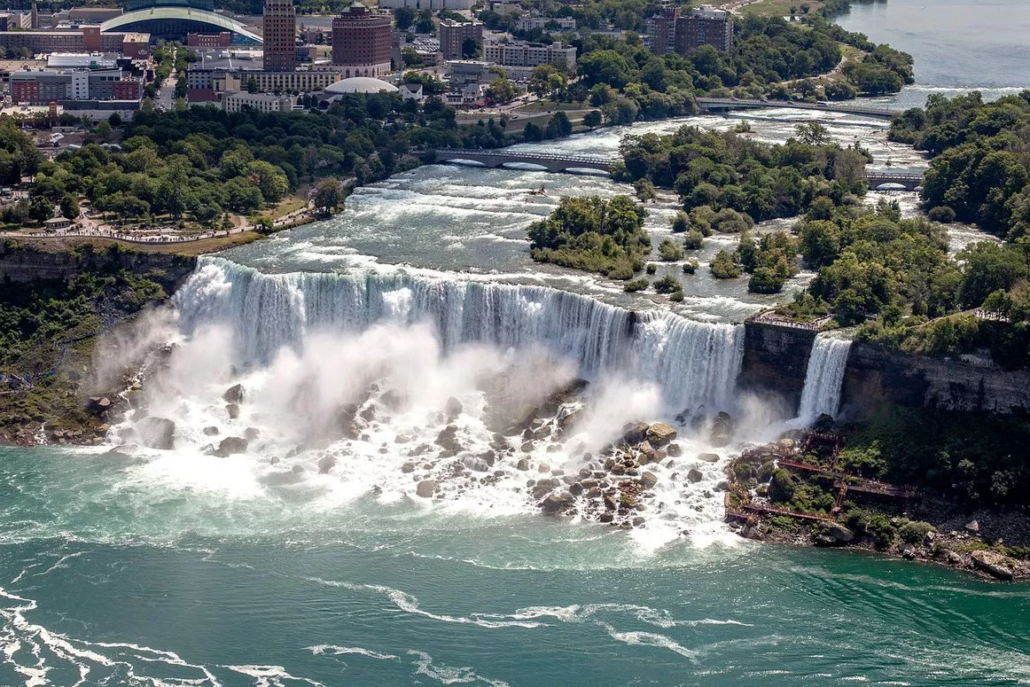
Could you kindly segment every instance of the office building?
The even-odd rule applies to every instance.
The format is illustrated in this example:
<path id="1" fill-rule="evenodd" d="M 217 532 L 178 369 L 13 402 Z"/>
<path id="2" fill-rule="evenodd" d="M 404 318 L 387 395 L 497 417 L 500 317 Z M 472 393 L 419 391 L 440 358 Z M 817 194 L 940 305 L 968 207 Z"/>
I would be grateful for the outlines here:
<path id="1" fill-rule="evenodd" d="M 222 101 L 223 107 L 226 112 L 238 112 L 247 107 L 263 112 L 292 112 L 296 99 L 290 96 L 261 93 L 234 92 L 224 94 Z"/>
<path id="2" fill-rule="evenodd" d="M 484 46 L 484 61 L 493 62 L 503 67 L 525 67 L 530 68 L 546 64 L 551 64 L 568 73 L 574 73 L 576 69 L 576 48 L 572 46 L 566 46 L 559 43 L 548 45 L 539 44 L 522 41 L 496 42 L 487 40 Z"/>
<path id="3" fill-rule="evenodd" d="M 264 68 L 271 72 L 286 72 L 295 71 L 297 62 L 296 49 L 296 15 L 292 0 L 265 0 L 263 16 Z"/>

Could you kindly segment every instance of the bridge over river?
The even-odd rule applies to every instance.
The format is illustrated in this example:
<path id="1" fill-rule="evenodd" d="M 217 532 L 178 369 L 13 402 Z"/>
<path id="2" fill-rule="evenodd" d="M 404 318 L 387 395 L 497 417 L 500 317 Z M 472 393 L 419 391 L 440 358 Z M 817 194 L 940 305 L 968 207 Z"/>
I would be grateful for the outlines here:
<path id="1" fill-rule="evenodd" d="M 437 149 L 435 153 L 436 162 L 445 163 L 469 161 L 479 163 L 489 168 L 501 167 L 510 163 L 533 164 L 544 168 L 550 172 L 563 172 L 580 169 L 587 169 L 608 172 L 613 164 L 621 159 L 616 157 L 552 154 L 514 151 L 507 149 Z M 870 188 L 877 189 L 886 184 L 896 185 L 911 191 L 922 185 L 922 175 L 917 172 L 870 171 L 867 178 Z"/>
<path id="2" fill-rule="evenodd" d="M 813 103 L 767 100 L 755 100 L 728 98 L 708 98 L 702 97 L 696 99 L 701 112 L 719 112 L 737 109 L 800 109 L 833 112 L 890 120 L 901 111 L 860 105 L 852 105 L 841 103 Z"/>

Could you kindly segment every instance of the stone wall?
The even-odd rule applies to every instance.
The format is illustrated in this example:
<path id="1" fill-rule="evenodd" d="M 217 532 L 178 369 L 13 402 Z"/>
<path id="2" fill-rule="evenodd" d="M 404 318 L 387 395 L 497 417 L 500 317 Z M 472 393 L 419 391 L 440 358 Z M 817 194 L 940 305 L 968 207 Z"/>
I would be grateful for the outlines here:
<path id="1" fill-rule="evenodd" d="M 900 352 L 879 345 L 857 342 L 851 346 L 842 389 L 842 414 L 861 415 L 888 403 L 914 407 L 934 407 L 965 411 L 984 411 L 1005 414 L 1030 410 L 1030 370 L 1005 371 L 987 361 L 969 361 L 939 358 Z M 788 413 L 796 412 L 800 402 L 815 332 L 763 323 L 747 322 L 743 362 L 737 388 L 784 405 Z"/>

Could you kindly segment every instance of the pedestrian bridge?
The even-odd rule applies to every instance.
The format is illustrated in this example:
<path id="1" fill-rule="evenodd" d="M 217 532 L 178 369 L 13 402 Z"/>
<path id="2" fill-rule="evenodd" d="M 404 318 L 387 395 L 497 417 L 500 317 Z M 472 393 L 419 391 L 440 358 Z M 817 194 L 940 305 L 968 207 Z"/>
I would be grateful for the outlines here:
<path id="1" fill-rule="evenodd" d="M 576 169 L 589 169 L 609 172 L 611 165 L 620 158 L 597 156 L 572 155 L 520 152 L 503 149 L 437 149 L 435 153 L 435 162 L 440 163 L 449 163 L 461 161 L 470 161 L 480 163 L 489 168 L 498 168 L 510 163 L 518 163 L 538 165 L 550 172 L 564 172 Z"/>
<path id="2" fill-rule="evenodd" d="M 824 104 L 814 103 L 766 100 L 756 100 L 725 98 L 703 98 L 697 98 L 698 106 L 702 112 L 719 112 L 737 109 L 756 109 L 760 108 L 777 109 L 800 109 L 842 113 L 884 119 L 891 119 L 901 112 L 896 110 L 838 103 L 828 103 Z"/>

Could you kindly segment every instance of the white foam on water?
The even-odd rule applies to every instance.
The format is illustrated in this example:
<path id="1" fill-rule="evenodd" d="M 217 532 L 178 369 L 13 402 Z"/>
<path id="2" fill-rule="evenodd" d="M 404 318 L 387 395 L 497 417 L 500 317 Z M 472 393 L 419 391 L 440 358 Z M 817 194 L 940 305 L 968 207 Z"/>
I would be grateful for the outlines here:
<path id="1" fill-rule="evenodd" d="M 306 647 L 306 650 L 311 651 L 313 655 L 323 655 L 327 654 L 335 656 L 346 655 L 358 655 L 363 656 L 377 660 L 400 660 L 398 656 L 391 654 L 382 653 L 359 647 L 346 647 L 328 644 L 322 644 L 320 645 Z"/>
<path id="2" fill-rule="evenodd" d="M 446 685 L 455 684 L 469 684 L 481 682 L 497 687 L 508 687 L 508 683 L 484 677 L 476 673 L 472 667 L 453 667 L 435 663 L 433 658 L 428 652 L 417 650 L 409 650 L 407 654 L 417 657 L 415 661 L 415 675 L 422 675 Z"/>

